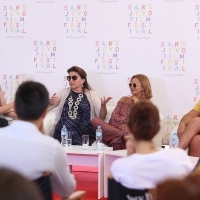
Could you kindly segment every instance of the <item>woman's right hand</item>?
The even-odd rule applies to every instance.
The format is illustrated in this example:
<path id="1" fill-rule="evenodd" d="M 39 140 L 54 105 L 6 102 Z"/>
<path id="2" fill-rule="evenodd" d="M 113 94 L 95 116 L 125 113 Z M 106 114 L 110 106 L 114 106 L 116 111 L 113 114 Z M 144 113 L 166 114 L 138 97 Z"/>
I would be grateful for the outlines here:
<path id="1" fill-rule="evenodd" d="M 53 105 L 57 103 L 58 101 L 58 95 L 57 97 L 55 92 L 51 98 L 50 97 L 49 104 L 52 105 Z"/>

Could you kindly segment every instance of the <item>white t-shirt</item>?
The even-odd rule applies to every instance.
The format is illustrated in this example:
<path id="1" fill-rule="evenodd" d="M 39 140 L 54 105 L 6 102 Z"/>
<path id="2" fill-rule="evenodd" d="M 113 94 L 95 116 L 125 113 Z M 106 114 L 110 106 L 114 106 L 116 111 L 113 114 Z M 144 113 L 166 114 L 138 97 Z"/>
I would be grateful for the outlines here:
<path id="1" fill-rule="evenodd" d="M 153 153 L 147 154 L 138 154 L 136 153 L 132 155 L 122 158 L 120 158 L 114 161 L 111 167 L 111 172 L 115 180 L 120 183 L 124 186 L 128 188 L 139 189 L 144 189 L 153 188 L 160 182 L 168 178 L 179 178 L 184 176 L 188 174 L 192 171 L 193 167 L 192 163 L 187 155 L 184 150 L 178 149 L 172 149 L 168 150 L 161 150 Z"/>
<path id="2" fill-rule="evenodd" d="M 73 174 L 70 173 L 69 168 L 67 162 L 67 157 L 63 147 L 62 147 L 58 141 L 48 136 L 42 134 L 33 123 L 17 120 L 10 125 L 4 128 L 0 128 L 0 167 L 5 167 L 13 170 L 23 175 L 30 180 L 34 180 L 42 176 L 44 172 L 51 172 L 53 188 L 60 196 L 67 197 L 75 190 L 76 184 Z"/>

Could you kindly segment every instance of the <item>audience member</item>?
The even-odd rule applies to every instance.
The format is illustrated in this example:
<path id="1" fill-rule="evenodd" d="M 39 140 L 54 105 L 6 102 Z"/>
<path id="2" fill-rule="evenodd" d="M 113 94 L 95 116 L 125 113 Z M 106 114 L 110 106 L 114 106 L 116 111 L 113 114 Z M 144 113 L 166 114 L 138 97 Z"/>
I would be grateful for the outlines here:
<path id="1" fill-rule="evenodd" d="M 76 66 L 73 66 L 67 70 L 68 74 L 67 79 L 69 82 L 70 87 L 62 89 L 58 94 L 55 94 L 51 97 L 49 110 L 58 107 L 57 112 L 57 116 L 58 116 L 55 128 L 53 132 L 53 137 L 61 142 L 61 130 L 63 127 L 63 125 L 66 125 L 67 129 L 73 132 L 72 139 L 72 145 L 82 145 L 82 135 L 89 135 L 89 144 L 91 145 L 95 140 L 95 131 L 92 126 L 90 121 L 95 117 L 99 117 L 104 120 L 107 114 L 106 103 L 112 98 L 110 97 L 106 99 L 104 98 L 100 100 L 96 93 L 92 90 L 87 81 L 87 75 L 85 71 L 81 68 Z"/>
<path id="2" fill-rule="evenodd" d="M 43 200 L 39 190 L 36 185 L 27 179 L 16 172 L 13 171 L 5 168 L 0 168 L 0 199 L 3 200 Z"/>
<path id="3" fill-rule="evenodd" d="M 92 120 L 92 124 L 94 128 L 95 127 L 99 125 L 101 125 L 103 132 L 103 141 L 106 145 L 111 146 L 115 150 L 125 149 L 125 144 L 129 137 L 127 133 L 126 126 L 128 115 L 131 108 L 135 103 L 141 100 L 150 100 L 152 97 L 152 92 L 150 83 L 148 77 L 142 74 L 136 74 L 138 75 L 134 75 L 131 79 L 131 83 L 130 81 L 129 85 L 132 96 L 125 96 L 120 99 L 117 104 L 117 105 L 114 110 L 109 121 L 109 123 L 107 123 L 100 119 L 96 118 Z"/>
<path id="4" fill-rule="evenodd" d="M 194 137 L 196 135 L 200 133 L 200 102 L 199 100 L 192 110 L 185 115 L 184 115 L 179 124 L 178 131 L 179 143 L 179 147 L 183 149 L 185 149 L 189 147 L 191 141 Z M 198 152 L 190 152 L 190 148 L 189 151 L 189 155 L 194 156 L 200 156 L 200 148 L 198 148 Z"/>
<path id="5" fill-rule="evenodd" d="M 192 175 L 194 176 L 189 176 L 183 179 L 177 180 L 179 179 L 175 179 L 167 180 L 162 183 L 158 184 L 157 189 L 157 196 L 156 200 L 199 200 L 200 198 L 200 175 Z"/>
<path id="6" fill-rule="evenodd" d="M 113 163 L 111 167 L 111 171 L 112 175 L 116 181 L 121 183 L 124 187 L 137 189 L 154 188 L 161 181 L 167 178 L 177 177 L 176 178 L 185 176 L 192 171 L 192 164 L 189 158 L 183 149 L 158 150 L 153 144 L 152 140 L 159 130 L 160 126 L 159 119 L 159 113 L 157 108 L 151 102 L 146 100 L 137 102 L 131 109 L 127 123 L 129 132 L 129 139 L 127 145 L 128 156 L 123 158 L 118 159 Z"/>
<path id="7" fill-rule="evenodd" d="M 6 167 L 18 172 L 30 180 L 34 180 L 42 176 L 44 172 L 50 172 L 52 177 L 53 188 L 60 196 L 67 197 L 73 192 L 76 186 L 76 182 L 73 175 L 69 171 L 66 154 L 63 148 L 59 143 L 59 142 L 48 136 L 44 135 L 41 131 L 43 131 L 43 120 L 48 110 L 49 96 L 47 89 L 40 83 L 29 81 L 31 82 L 26 82 L 20 85 L 15 96 L 15 106 L 14 108 L 18 116 L 18 120 L 16 120 L 10 125 L 1 129 L 0 140 L 0 167 Z"/>

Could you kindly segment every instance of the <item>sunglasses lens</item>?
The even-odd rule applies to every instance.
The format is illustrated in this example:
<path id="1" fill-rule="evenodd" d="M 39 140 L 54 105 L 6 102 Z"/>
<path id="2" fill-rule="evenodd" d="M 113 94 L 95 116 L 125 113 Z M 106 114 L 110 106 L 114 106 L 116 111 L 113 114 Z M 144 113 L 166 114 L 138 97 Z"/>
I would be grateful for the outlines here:
<path id="1" fill-rule="evenodd" d="M 70 81 L 72 78 L 73 81 L 77 80 L 78 77 L 75 75 L 73 76 L 67 76 L 67 80 Z"/>
<path id="2" fill-rule="evenodd" d="M 71 77 L 73 81 L 74 79 L 74 81 L 77 80 L 78 77 L 75 75 Z"/>
<path id="3" fill-rule="evenodd" d="M 130 88 L 133 86 L 135 89 L 137 85 L 134 83 L 135 84 L 129 83 L 129 85 Z"/>

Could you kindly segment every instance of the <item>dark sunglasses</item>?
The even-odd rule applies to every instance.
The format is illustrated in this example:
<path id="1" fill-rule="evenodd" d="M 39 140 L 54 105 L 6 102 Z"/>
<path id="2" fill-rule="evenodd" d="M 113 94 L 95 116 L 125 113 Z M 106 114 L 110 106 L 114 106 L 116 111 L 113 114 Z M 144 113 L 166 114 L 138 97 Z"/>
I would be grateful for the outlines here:
<path id="1" fill-rule="evenodd" d="M 135 89 L 138 85 L 142 85 L 141 84 L 137 84 L 133 83 L 135 84 L 129 83 L 129 86 L 131 89 L 132 85 Z"/>
<path id="2" fill-rule="evenodd" d="M 70 81 L 72 79 L 74 81 L 78 79 L 78 76 L 74 75 L 72 76 L 67 76 L 67 80 Z"/>

